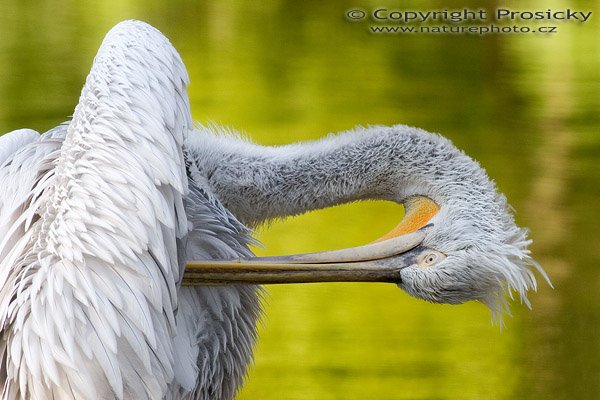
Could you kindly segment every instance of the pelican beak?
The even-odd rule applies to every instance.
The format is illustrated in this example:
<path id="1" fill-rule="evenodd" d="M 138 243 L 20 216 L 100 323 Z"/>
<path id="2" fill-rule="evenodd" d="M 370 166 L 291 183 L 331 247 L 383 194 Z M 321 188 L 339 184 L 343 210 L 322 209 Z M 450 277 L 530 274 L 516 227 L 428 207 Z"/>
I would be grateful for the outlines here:
<path id="1" fill-rule="evenodd" d="M 182 284 L 187 286 L 240 284 L 267 284 L 329 282 L 386 282 L 397 283 L 401 282 L 400 271 L 407 266 L 415 264 L 418 256 L 423 249 L 422 243 L 428 230 L 433 224 L 426 224 L 440 208 L 431 199 L 424 197 L 414 197 L 405 202 L 406 213 L 401 223 L 390 232 L 374 242 L 363 246 L 323 252 L 271 257 L 260 257 L 230 260 L 191 261 L 187 263 Z"/>

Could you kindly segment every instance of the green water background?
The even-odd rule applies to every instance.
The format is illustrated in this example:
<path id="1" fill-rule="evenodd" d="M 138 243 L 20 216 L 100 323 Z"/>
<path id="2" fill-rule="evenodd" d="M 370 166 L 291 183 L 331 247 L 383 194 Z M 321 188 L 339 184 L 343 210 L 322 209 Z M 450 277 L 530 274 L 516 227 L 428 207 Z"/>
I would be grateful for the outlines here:
<path id="1" fill-rule="evenodd" d="M 26 126 L 43 131 L 70 117 L 92 60 L 105 32 L 120 19 L 144 19 L 165 33 L 180 52 L 191 76 L 190 97 L 194 118 L 203 122 L 216 122 L 242 131 L 258 143 L 274 145 L 319 137 L 359 125 L 404 123 L 444 134 L 484 166 L 515 208 L 518 223 L 531 228 L 533 254 L 551 276 L 555 290 L 542 283 L 537 294 L 532 295 L 533 311 L 516 304 L 504 330 L 492 326 L 485 306 L 474 303 L 458 306 L 431 305 L 411 298 L 392 285 L 372 284 L 297 285 L 270 287 L 255 363 L 239 399 L 595 399 L 600 397 L 600 254 L 598 237 L 600 180 L 600 1 L 453 1 L 442 4 L 433 0 L 397 2 L 332 1 L 208 2 L 182 1 L 32 1 L 2 0 L 0 7 L 0 132 Z M 349 9 L 371 10 L 378 6 L 393 9 L 489 9 L 500 7 L 525 10 L 572 9 L 594 12 L 588 23 L 545 23 L 560 28 L 557 34 L 457 35 L 378 35 L 369 33 L 370 21 L 350 21 L 343 16 Z M 257 232 L 266 249 L 256 249 L 259 254 L 312 251 L 361 244 L 374 239 L 396 224 L 403 212 L 398 205 L 370 201 L 313 213 L 272 224 Z"/>

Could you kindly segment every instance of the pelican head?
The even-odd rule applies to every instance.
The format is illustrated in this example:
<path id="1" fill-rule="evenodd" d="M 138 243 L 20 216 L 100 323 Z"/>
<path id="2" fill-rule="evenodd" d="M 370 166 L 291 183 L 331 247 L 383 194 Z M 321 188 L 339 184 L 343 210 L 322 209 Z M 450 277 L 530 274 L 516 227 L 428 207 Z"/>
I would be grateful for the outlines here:
<path id="1" fill-rule="evenodd" d="M 479 301 L 489 306 L 496 318 L 509 311 L 505 293 L 512 299 L 514 291 L 528 307 L 527 290 L 536 289 L 536 279 L 530 267 L 537 269 L 547 281 L 545 271 L 531 258 L 528 246 L 531 242 L 527 237 L 527 230 L 517 226 L 506 200 L 477 162 L 453 146 L 450 141 L 442 137 L 416 131 L 412 137 L 419 147 L 430 149 L 428 158 L 419 158 L 421 164 L 413 166 L 412 171 L 420 171 L 409 178 L 419 183 L 398 188 L 398 194 L 403 197 L 406 213 L 404 220 L 388 236 L 407 233 L 425 225 L 423 243 L 404 254 L 410 257 L 402 263 L 398 285 L 411 295 L 431 302 L 457 304 L 472 300 Z M 405 177 L 396 177 L 400 181 L 405 181 Z"/>
<path id="2" fill-rule="evenodd" d="M 536 289 L 536 280 L 531 268 L 537 269 L 549 283 L 546 273 L 530 256 L 527 230 L 517 226 L 506 200 L 480 165 L 445 138 L 419 129 L 403 126 L 371 127 L 320 142 L 313 147 L 336 149 L 330 155 L 321 153 L 316 157 L 322 165 L 298 164 L 298 168 L 308 168 L 306 180 L 294 176 L 294 182 L 307 182 L 307 186 L 289 190 L 288 201 L 293 210 L 295 198 L 303 197 L 299 211 L 305 211 L 308 203 L 317 202 L 316 208 L 341 202 L 371 198 L 390 200 L 404 205 L 405 215 L 399 224 L 387 234 L 370 244 L 347 249 L 287 256 L 254 258 L 189 264 L 183 283 L 279 283 L 335 281 L 370 281 L 393 282 L 412 296 L 432 302 L 457 304 L 472 300 L 479 301 L 489 306 L 495 319 L 501 321 L 502 312 L 509 312 L 506 297 L 513 298 L 514 291 L 528 307 L 527 291 Z M 275 208 L 273 200 L 266 199 L 260 202 Z M 323 175 L 323 165 L 329 168 Z M 322 203 L 322 196 L 330 199 Z"/>

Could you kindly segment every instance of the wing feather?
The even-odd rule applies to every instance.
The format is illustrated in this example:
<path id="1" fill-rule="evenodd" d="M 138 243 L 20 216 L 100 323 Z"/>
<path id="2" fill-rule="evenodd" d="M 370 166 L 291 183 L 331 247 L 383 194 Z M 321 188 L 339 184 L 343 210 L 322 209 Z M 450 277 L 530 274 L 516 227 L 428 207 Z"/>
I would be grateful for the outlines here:
<path id="1" fill-rule="evenodd" d="M 6 133 L 0 136 L 0 165 L 2 165 L 18 151 L 28 144 L 37 141 L 40 137 L 39 133 L 31 129 L 20 129 Z"/>
<path id="2" fill-rule="evenodd" d="M 49 134 L 46 146 L 39 143 L 18 151 L 0 170 L 0 183 L 8 182 L 21 197 L 0 213 L 0 232 L 9 232 L 0 245 L 0 325 L 3 334 L 0 346 L 5 359 L 7 381 L 3 395 L 7 398 L 35 396 L 42 398 L 78 395 L 83 398 L 108 397 L 161 398 L 174 377 L 173 336 L 177 303 L 177 289 L 183 266 L 176 241 L 187 234 L 188 226 L 183 199 L 188 190 L 183 151 L 183 135 L 192 128 L 186 89 L 188 77 L 180 57 L 165 37 L 155 29 L 141 22 L 127 21 L 109 31 L 97 55 L 60 149 Z M 16 189 L 18 181 L 28 174 L 27 190 Z M 86 365 L 74 372 L 73 365 Z"/>

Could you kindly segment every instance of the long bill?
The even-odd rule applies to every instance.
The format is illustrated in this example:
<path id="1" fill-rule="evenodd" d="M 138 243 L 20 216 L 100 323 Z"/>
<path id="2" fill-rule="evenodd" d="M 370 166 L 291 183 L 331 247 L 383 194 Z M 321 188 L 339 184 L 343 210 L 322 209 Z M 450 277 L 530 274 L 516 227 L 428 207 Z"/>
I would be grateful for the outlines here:
<path id="1" fill-rule="evenodd" d="M 404 236 L 362 246 L 339 250 L 277 257 L 261 257 L 220 261 L 188 261 L 182 285 L 191 286 L 211 284 L 215 285 L 236 284 L 269 284 L 331 282 L 389 282 L 396 283 L 400 281 L 399 271 L 414 261 L 414 249 L 418 248 L 425 235 L 424 231 L 418 231 Z"/>
<path id="2" fill-rule="evenodd" d="M 425 249 L 422 245 L 426 232 L 430 227 L 428 223 L 440 208 L 431 199 L 424 197 L 414 197 L 405 203 L 406 214 L 402 221 L 391 232 L 374 242 L 363 246 L 331 251 L 283 256 L 211 261 L 191 261 L 187 263 L 182 283 L 187 286 L 241 284 L 267 284 L 329 282 L 401 282 L 400 270 L 417 262 L 417 256 Z"/>

